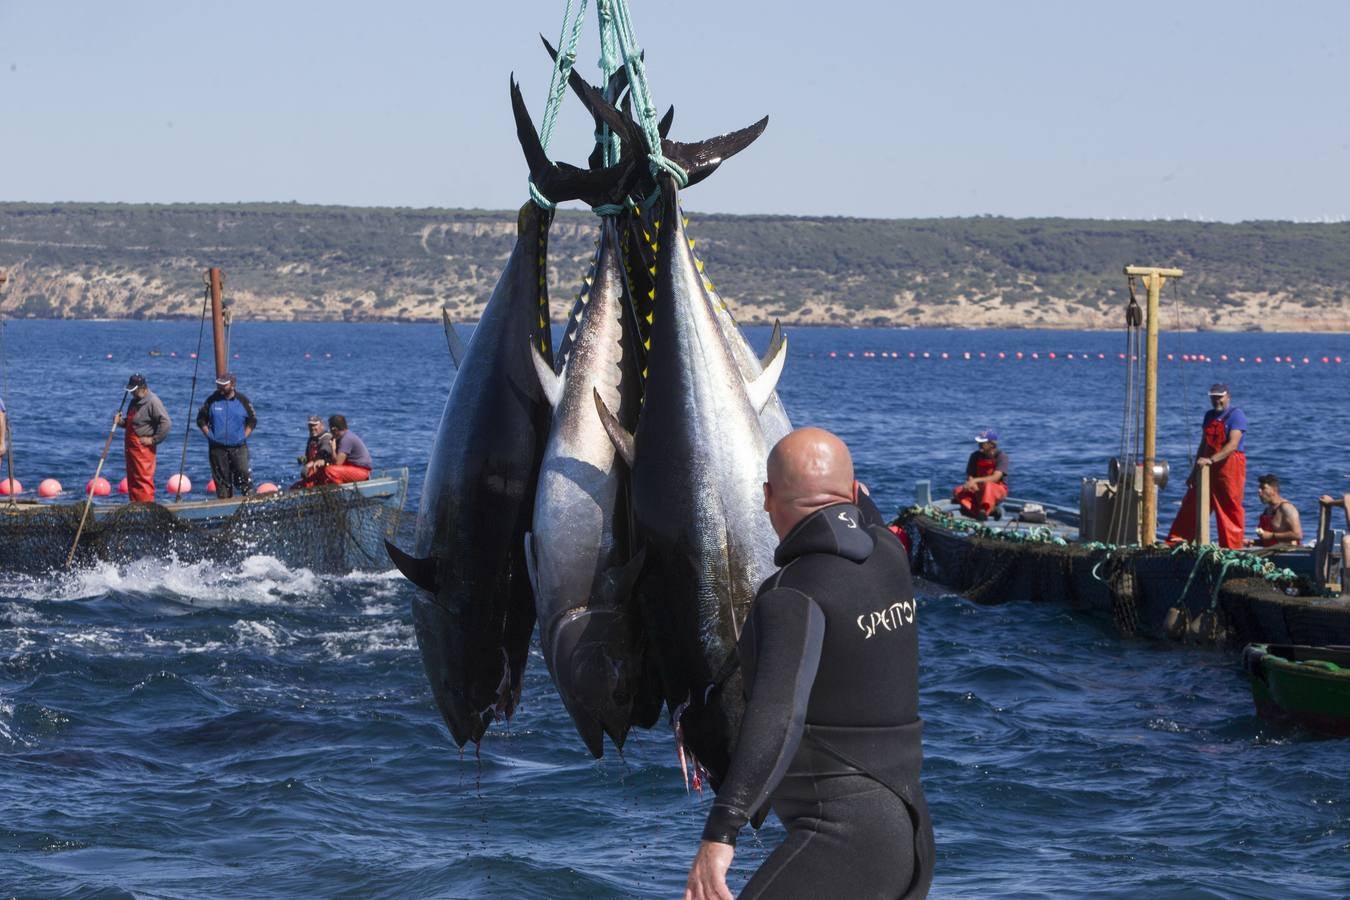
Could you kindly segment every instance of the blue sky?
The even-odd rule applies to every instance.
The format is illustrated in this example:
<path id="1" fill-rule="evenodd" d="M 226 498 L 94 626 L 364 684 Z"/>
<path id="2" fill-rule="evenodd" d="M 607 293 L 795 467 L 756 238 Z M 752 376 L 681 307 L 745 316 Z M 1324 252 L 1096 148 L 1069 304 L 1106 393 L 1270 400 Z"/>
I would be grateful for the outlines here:
<path id="1" fill-rule="evenodd" d="M 685 197 L 689 209 L 716 212 L 895 217 L 980 215 L 1142 218 L 1343 220 L 1350 216 L 1350 4 L 1331 2 L 945 2 L 842 0 L 833 3 L 629 0 L 657 104 L 676 106 L 675 138 L 696 139 L 737 128 L 768 113 L 771 125 L 759 142 Z M 507 90 L 513 70 L 537 119 L 542 117 L 550 67 L 536 35 L 558 36 L 563 0 L 324 2 L 0 2 L 0 199 L 33 201 L 288 201 L 377 206 L 513 208 L 525 198 L 526 170 L 514 135 Z M 590 123 L 570 101 L 550 149 L 560 158 L 582 163 L 590 137 Z M 593 76 L 600 51 L 590 10 L 578 65 Z"/>

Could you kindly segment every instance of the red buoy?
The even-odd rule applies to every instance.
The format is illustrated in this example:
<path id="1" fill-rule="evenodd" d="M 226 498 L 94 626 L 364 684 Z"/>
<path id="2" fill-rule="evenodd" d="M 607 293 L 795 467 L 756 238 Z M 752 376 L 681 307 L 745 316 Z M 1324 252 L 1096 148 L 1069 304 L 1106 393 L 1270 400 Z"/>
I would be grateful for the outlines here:
<path id="1" fill-rule="evenodd" d="M 106 479 L 101 476 L 95 479 L 91 479 L 86 485 L 86 494 L 91 494 L 94 496 L 107 496 L 111 494 L 111 483 Z"/>
<path id="2" fill-rule="evenodd" d="M 0 481 L 0 496 L 16 495 L 23 492 L 23 485 L 16 479 L 4 479 Z"/>
<path id="3" fill-rule="evenodd" d="M 127 477 L 123 477 L 119 482 L 117 486 L 117 492 L 120 494 L 129 494 L 129 485 Z"/>
<path id="4" fill-rule="evenodd" d="M 171 494 L 183 494 L 190 493 L 192 489 L 192 485 L 189 477 L 184 474 L 177 473 L 170 476 L 166 484 L 166 491 Z"/>
<path id="5" fill-rule="evenodd" d="M 275 483 L 269 482 L 263 482 L 255 488 L 257 494 L 266 494 L 278 492 L 280 488 Z"/>
<path id="6" fill-rule="evenodd" d="M 50 498 L 59 495 L 62 491 L 62 487 L 59 481 L 53 478 L 47 478 L 40 482 L 37 492 L 38 496 L 44 498 Z"/>
<path id="7" fill-rule="evenodd" d="M 208 494 L 212 494 L 216 493 L 216 484 L 213 479 L 210 479 L 207 484 L 205 489 Z"/>

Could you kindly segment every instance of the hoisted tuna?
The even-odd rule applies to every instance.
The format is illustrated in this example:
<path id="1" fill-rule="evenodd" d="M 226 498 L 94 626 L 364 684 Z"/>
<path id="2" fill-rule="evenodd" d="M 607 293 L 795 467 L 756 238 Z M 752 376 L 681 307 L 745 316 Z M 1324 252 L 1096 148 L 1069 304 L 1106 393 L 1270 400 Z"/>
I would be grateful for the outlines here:
<path id="1" fill-rule="evenodd" d="M 526 555 L 534 588 L 542 653 L 564 703 L 588 749 L 596 758 L 602 757 L 604 733 L 621 749 L 631 724 L 653 725 L 659 714 L 660 698 L 644 679 L 643 638 L 632 590 L 643 561 L 633 554 L 626 471 L 597 413 L 595 397 L 599 396 L 626 430 L 636 425 L 641 394 L 641 347 L 625 292 L 625 279 L 617 223 L 607 216 L 603 224 L 591 283 L 579 308 L 569 352 L 561 373 L 555 373 L 541 354 L 534 353 L 535 367 L 553 410 L 553 422 L 539 477 L 533 531 L 526 539 Z"/>
<path id="2" fill-rule="evenodd" d="M 443 412 L 434 449 L 429 459 L 418 516 L 413 557 L 389 545 L 390 557 L 406 576 L 425 591 L 413 600 L 413 623 L 435 700 L 457 744 L 480 740 L 494 716 L 511 717 L 520 696 L 522 675 L 535 622 L 535 608 L 524 557 L 524 535 L 530 528 L 538 471 L 549 429 L 550 409 L 533 367 L 532 346 L 551 364 L 552 349 L 546 281 L 547 235 L 554 214 L 529 201 L 518 213 L 516 244 L 467 347 L 456 360 L 458 370 Z M 596 184 L 611 184 L 623 174 L 553 166 L 543 156 L 514 79 L 511 90 L 518 131 L 535 182 L 557 201 L 582 196 Z"/>
<path id="3" fill-rule="evenodd" d="M 645 562 L 638 592 L 666 702 L 672 712 L 690 710 L 678 723 L 685 743 L 717 783 L 725 772 L 743 709 L 739 675 L 733 672 L 718 689 L 708 690 L 732 653 L 741 625 L 760 583 L 773 571 L 773 551 L 778 541 L 761 503 L 767 451 L 758 415 L 773 391 L 787 350 L 784 343 L 759 378 L 748 384 L 725 338 L 685 235 L 673 179 L 662 177 L 655 300 L 644 402 L 636 435 L 626 434 L 612 416 L 605 416 L 610 433 L 631 468 L 634 511 Z"/>

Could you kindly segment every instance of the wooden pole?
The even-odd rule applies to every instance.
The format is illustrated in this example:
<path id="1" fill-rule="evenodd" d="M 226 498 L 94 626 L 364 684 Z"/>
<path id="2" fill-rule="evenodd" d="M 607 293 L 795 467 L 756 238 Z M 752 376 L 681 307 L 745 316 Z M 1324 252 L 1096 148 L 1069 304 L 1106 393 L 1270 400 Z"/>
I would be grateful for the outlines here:
<path id="1" fill-rule="evenodd" d="M 87 488 L 87 496 L 80 521 L 65 564 L 68 569 L 73 560 L 85 526 L 94 494 L 94 483 L 98 479 L 107 456 L 118 426 L 117 420 L 121 413 L 129 393 L 125 393 L 115 416 L 93 477 Z"/>
<path id="2" fill-rule="evenodd" d="M 208 270 L 207 279 L 210 287 L 215 360 L 215 374 L 218 379 L 229 371 L 224 332 L 224 311 L 222 292 L 224 277 L 221 268 L 213 267 Z"/>
<path id="3" fill-rule="evenodd" d="M 1147 546 L 1156 542 L 1157 526 L 1157 502 L 1155 482 L 1156 450 L 1157 362 L 1160 297 L 1163 284 L 1168 277 L 1181 278 L 1183 270 L 1153 267 L 1127 266 L 1124 270 L 1125 275 L 1142 277 L 1147 289 L 1144 448 L 1144 477 L 1140 534 L 1140 544 Z"/>
<path id="4" fill-rule="evenodd" d="M 1203 546 L 1212 544 L 1210 527 L 1211 509 L 1211 499 L 1210 488 L 1211 466 L 1195 466 L 1196 476 L 1195 480 L 1197 520 L 1196 525 L 1196 543 Z"/>

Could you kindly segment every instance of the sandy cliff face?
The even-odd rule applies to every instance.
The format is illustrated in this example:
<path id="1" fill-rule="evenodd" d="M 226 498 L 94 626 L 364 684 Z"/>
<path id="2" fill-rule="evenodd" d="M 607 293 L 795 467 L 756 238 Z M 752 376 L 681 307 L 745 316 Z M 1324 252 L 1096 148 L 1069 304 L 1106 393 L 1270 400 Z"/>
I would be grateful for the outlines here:
<path id="1" fill-rule="evenodd" d="M 1033 282 L 1016 285 L 1017 300 L 1000 293 L 938 296 L 910 290 L 896 292 L 891 307 L 849 307 L 831 298 L 829 279 L 821 279 L 820 288 L 803 296 L 766 298 L 751 304 L 723 293 L 738 321 L 748 324 L 771 323 L 776 317 L 786 324 L 988 328 L 1115 329 L 1122 327 L 1124 297 L 1111 297 L 1098 304 L 1044 293 Z M 458 321 L 477 321 L 496 281 L 498 270 L 475 264 L 436 278 L 408 276 L 381 279 L 377 290 L 325 289 L 329 266 L 321 260 L 310 263 L 289 263 L 269 271 L 267 280 L 280 289 L 258 290 L 246 272 L 227 277 L 226 296 L 237 313 L 259 321 L 440 321 L 442 306 Z M 0 312 L 10 317 L 151 319 L 197 317 L 202 309 L 201 263 L 182 259 L 151 278 L 120 269 L 72 271 L 28 264 L 13 268 L 0 299 Z M 1315 296 L 1294 296 L 1287 292 L 1237 292 L 1220 310 L 1184 309 L 1170 302 L 1164 310 L 1165 327 L 1204 330 L 1317 331 L 1350 331 L 1350 297 L 1326 289 Z M 555 316 L 562 317 L 576 290 L 572 281 L 585 260 L 559 260 L 551 267 L 550 278 Z M 494 230 L 509 237 L 509 229 L 478 224 L 467 227 Z"/>

